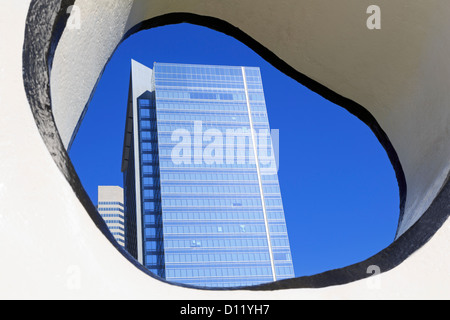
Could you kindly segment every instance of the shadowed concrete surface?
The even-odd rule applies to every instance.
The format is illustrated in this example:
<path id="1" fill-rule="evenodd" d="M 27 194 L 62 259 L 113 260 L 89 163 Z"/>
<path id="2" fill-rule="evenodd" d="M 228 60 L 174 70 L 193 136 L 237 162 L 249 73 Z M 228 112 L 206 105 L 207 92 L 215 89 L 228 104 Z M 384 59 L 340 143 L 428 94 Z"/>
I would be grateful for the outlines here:
<path id="1" fill-rule="evenodd" d="M 445 0 L 423 1 L 376 1 L 382 9 L 382 30 L 370 30 L 365 26 L 369 1 L 351 0 L 314 2 L 293 0 L 279 2 L 264 0 L 253 1 L 185 0 L 181 1 L 145 0 L 63 0 L 19 1 L 8 0 L 0 4 L 3 14 L 0 24 L 0 131 L 0 232 L 4 262 L 0 278 L 2 298 L 62 298 L 215 299 L 446 298 L 450 297 L 449 253 L 450 227 L 448 222 L 450 191 L 448 176 L 450 165 L 450 114 L 448 88 L 450 81 L 450 40 L 448 36 L 450 7 Z M 401 197 L 401 212 L 396 241 L 382 252 L 358 264 L 312 276 L 286 280 L 256 287 L 227 290 L 201 290 L 164 283 L 147 272 L 116 244 L 80 183 L 66 152 L 74 136 L 105 65 L 121 41 L 139 30 L 181 22 L 188 22 L 206 26 L 228 34 L 243 42 L 280 70 L 319 94 L 353 113 L 371 128 L 385 149 L 396 171 Z M 68 11 L 70 5 L 76 5 L 81 17 L 80 28 L 71 28 Z"/>

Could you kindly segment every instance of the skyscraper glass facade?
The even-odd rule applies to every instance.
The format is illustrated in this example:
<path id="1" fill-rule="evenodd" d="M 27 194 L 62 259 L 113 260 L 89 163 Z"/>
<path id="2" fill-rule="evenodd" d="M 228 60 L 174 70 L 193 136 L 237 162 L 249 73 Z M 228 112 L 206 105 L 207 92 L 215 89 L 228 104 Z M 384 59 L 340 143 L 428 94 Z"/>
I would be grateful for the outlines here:
<path id="1" fill-rule="evenodd" d="M 146 267 L 167 280 L 196 286 L 219 287 L 247 286 L 294 277 L 294 273 L 277 172 L 274 149 L 272 144 L 260 72 L 258 68 L 155 63 L 152 71 L 147 71 L 148 88 L 133 96 L 131 104 L 138 116 L 138 128 L 126 131 L 132 132 L 129 147 L 123 151 L 139 155 L 139 161 L 130 161 L 133 167 L 124 171 L 124 176 L 133 176 L 139 177 L 140 183 L 124 186 L 139 193 L 141 202 L 130 198 L 130 203 L 141 203 L 140 214 L 127 209 L 130 220 L 143 220 L 135 225 L 142 238 L 132 242 L 142 246 L 141 261 Z M 134 72 L 138 73 L 146 67 L 136 63 Z M 144 77 L 132 77 L 132 86 Z"/>

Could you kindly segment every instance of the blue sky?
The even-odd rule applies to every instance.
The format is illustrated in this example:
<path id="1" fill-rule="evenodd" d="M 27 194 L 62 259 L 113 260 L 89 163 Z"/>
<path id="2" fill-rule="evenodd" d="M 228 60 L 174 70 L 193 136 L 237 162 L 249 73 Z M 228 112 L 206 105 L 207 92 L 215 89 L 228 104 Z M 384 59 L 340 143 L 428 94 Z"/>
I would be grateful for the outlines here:
<path id="1" fill-rule="evenodd" d="M 278 71 L 250 49 L 233 38 L 203 27 L 186 24 L 179 24 L 141 32 L 129 38 L 120 46 L 107 66 L 70 152 L 70 156 L 86 190 L 95 204 L 97 203 L 97 185 L 124 185 L 120 169 L 131 59 L 152 67 L 154 62 L 249 66 L 260 67 L 271 129 L 280 129 L 280 164 L 279 177 L 296 276 L 310 275 L 345 266 L 367 259 L 391 244 L 394 238 L 399 216 L 399 193 L 394 171 L 384 150 L 374 135 L 366 125 L 342 108 L 329 102 Z"/>

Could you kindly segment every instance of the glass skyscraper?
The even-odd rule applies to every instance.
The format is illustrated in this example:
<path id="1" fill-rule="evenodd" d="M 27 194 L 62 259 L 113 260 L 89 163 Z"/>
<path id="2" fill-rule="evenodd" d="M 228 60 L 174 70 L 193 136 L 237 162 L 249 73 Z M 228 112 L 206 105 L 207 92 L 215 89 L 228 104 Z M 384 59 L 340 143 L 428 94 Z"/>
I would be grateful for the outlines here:
<path id="1" fill-rule="evenodd" d="M 294 272 L 278 179 L 275 155 L 270 132 L 260 72 L 258 68 L 155 63 L 152 69 L 132 60 L 132 65 L 122 168 L 124 176 L 126 248 L 141 263 L 156 274 L 172 282 L 209 287 L 230 287 L 247 286 L 294 277 Z"/>

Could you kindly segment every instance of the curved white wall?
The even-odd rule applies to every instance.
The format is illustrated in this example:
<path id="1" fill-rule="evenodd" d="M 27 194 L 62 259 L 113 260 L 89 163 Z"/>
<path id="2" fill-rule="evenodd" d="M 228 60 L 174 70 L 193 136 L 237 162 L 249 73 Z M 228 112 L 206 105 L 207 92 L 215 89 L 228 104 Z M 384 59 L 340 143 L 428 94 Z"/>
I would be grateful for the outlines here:
<path id="1" fill-rule="evenodd" d="M 81 9 L 82 25 L 81 30 L 66 30 L 56 52 L 52 77 L 52 93 L 54 116 L 64 142 L 67 146 L 78 119 L 104 66 L 125 33 L 131 28 L 142 21 L 172 12 L 187 12 L 219 18 L 236 26 L 273 52 L 292 67 L 336 92 L 362 105 L 376 118 L 382 129 L 386 132 L 398 154 L 406 176 L 408 191 L 404 219 L 399 227 L 399 236 L 416 222 L 428 207 L 442 186 L 450 169 L 450 133 L 448 128 L 450 121 L 450 101 L 446 87 L 450 80 L 450 65 L 446 62 L 450 52 L 450 38 L 445 34 L 450 27 L 450 7 L 445 0 L 429 2 L 417 1 L 412 4 L 409 0 L 391 1 L 382 1 L 382 30 L 369 30 L 366 26 L 368 4 L 354 0 L 316 2 L 292 0 L 280 4 L 269 0 L 259 0 L 256 6 L 250 1 L 225 2 L 218 0 L 181 1 L 145 0 L 99 1 L 77 0 L 75 4 Z"/>
<path id="2" fill-rule="evenodd" d="M 370 31 L 365 27 L 366 7 L 358 0 L 326 1 L 315 2 L 293 0 L 278 2 L 262 0 L 254 1 L 185 0 L 171 1 L 77 0 L 75 4 L 81 8 L 82 26 L 81 30 L 65 30 L 55 55 L 51 83 L 54 115 L 59 130 L 66 145 L 105 64 L 126 31 L 140 21 L 169 12 L 191 12 L 221 18 L 240 28 L 298 70 L 328 87 L 366 107 L 376 118 L 396 149 L 405 172 L 408 188 L 405 218 L 400 228 L 401 235 L 415 222 L 428 207 L 443 184 L 449 170 L 450 148 L 450 114 L 448 89 L 450 72 L 448 63 L 450 40 L 445 33 L 449 28 L 450 6 L 444 1 L 381 1 L 383 22 L 381 31 Z M 135 267 L 115 249 L 93 223 L 49 153 L 36 127 L 23 87 L 22 54 L 26 18 L 30 1 L 7 0 L 0 3 L 0 103 L 0 249 L 2 253 L 0 298 L 66 298 L 221 299 L 396 298 L 450 298 L 449 252 L 450 226 L 449 221 L 419 250 L 397 267 L 376 277 L 321 289 L 294 289 L 270 292 L 210 292 L 177 287 L 154 280 Z"/>

